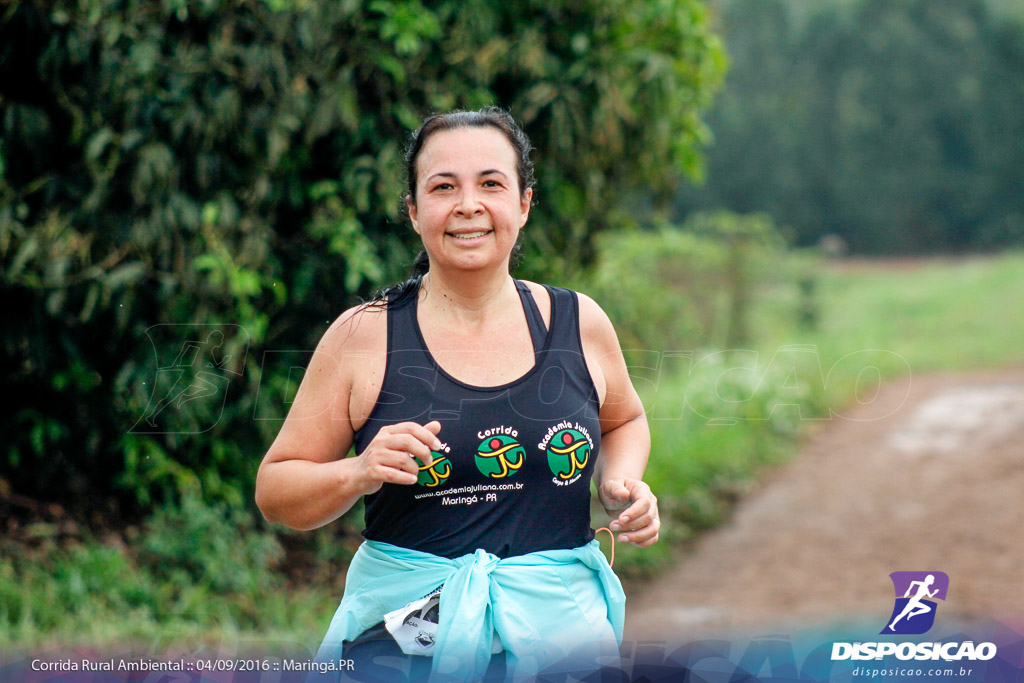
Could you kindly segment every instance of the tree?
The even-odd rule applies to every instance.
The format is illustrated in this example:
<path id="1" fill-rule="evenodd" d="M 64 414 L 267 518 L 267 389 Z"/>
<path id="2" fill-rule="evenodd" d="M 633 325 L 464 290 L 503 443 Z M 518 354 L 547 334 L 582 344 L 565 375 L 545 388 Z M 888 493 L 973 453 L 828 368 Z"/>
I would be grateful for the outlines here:
<path id="1" fill-rule="evenodd" d="M 707 187 L 682 191 L 676 205 L 680 212 L 719 206 L 745 212 L 765 210 L 779 223 L 792 226 L 799 245 L 812 245 L 824 234 L 840 234 L 854 250 L 863 253 L 916 253 L 957 251 L 1010 244 L 1024 232 L 1020 193 L 1005 182 L 1024 159 L 1019 141 L 1022 94 L 1021 26 L 996 19 L 983 4 L 972 0 L 866 0 L 802 3 L 791 0 L 773 0 L 759 3 L 724 2 L 722 11 L 733 65 L 724 92 L 708 120 L 717 140 L 709 153 Z"/>
<path id="2" fill-rule="evenodd" d="M 19 397 L 19 409 L 0 418 L 7 438 L 0 473 L 24 493 L 92 508 L 88 495 L 141 504 L 187 486 L 240 503 L 247 499 L 255 466 L 282 418 L 305 352 L 271 353 L 279 349 L 312 349 L 329 322 L 359 296 L 401 276 L 415 248 L 400 211 L 402 148 L 407 135 L 428 111 L 502 104 L 523 122 L 537 147 L 540 203 L 531 217 L 528 274 L 584 267 L 592 235 L 612 225 L 639 221 L 622 207 L 631 193 L 667 194 L 680 173 L 697 171 L 704 130 L 700 116 L 720 78 L 724 63 L 707 8 L 701 0 L 518 2 L 386 0 L 269 0 L 261 1 L 25 0 L 4 5 L 0 39 L 0 258 L 5 306 L 0 337 L 8 393 Z"/>

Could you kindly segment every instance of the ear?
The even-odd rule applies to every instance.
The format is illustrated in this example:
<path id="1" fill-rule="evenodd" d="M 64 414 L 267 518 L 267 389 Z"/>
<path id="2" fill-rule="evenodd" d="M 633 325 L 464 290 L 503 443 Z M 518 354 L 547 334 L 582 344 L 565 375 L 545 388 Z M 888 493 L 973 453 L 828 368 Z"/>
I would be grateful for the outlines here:
<path id="1" fill-rule="evenodd" d="M 521 212 L 520 229 L 524 226 L 528 219 L 530 210 L 532 204 L 533 188 L 527 188 L 521 198 Z"/>
<path id="2" fill-rule="evenodd" d="M 409 195 L 406 195 L 405 200 L 408 213 L 413 229 L 418 235 L 421 234 L 418 225 L 418 214 L 416 204 Z"/>

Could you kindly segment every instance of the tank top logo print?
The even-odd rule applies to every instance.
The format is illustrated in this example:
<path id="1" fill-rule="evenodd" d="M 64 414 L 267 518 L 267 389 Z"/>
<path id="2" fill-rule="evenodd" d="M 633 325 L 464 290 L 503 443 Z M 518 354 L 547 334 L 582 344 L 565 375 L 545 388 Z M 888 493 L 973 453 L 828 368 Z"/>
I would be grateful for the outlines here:
<path id="1" fill-rule="evenodd" d="M 505 426 L 478 432 L 478 438 L 482 439 L 477 449 L 475 463 L 478 469 L 482 474 L 491 479 L 501 479 L 513 476 L 521 469 L 525 461 L 525 450 L 518 440 L 518 430 Z"/>
<path id="2" fill-rule="evenodd" d="M 546 452 L 548 465 L 554 476 L 552 482 L 558 486 L 571 485 L 580 479 L 594 448 L 593 441 L 586 427 L 579 424 L 564 421 L 548 429 L 538 448 Z"/>
<path id="3" fill-rule="evenodd" d="M 410 486 L 387 484 L 366 499 L 366 538 L 454 559 L 480 549 L 504 558 L 537 551 L 579 547 L 594 538 L 590 526 L 590 476 L 600 456 L 599 402 L 581 348 L 577 296 L 570 290 L 546 286 L 551 304 L 550 318 L 543 320 L 527 284 L 516 282 L 536 354 L 534 368 L 515 381 L 496 387 L 473 387 L 449 377 L 430 355 L 418 326 L 416 298 L 398 305 L 389 299 L 387 342 L 389 356 L 379 398 L 364 426 L 355 435 L 356 453 L 363 453 L 382 427 L 408 421 L 424 424 L 435 418 L 442 424 L 438 437 L 444 445 L 433 452 L 431 466 L 416 465 L 418 482 Z"/>
<path id="4" fill-rule="evenodd" d="M 419 466 L 417 484 L 431 488 L 436 487 L 448 479 L 452 472 L 452 466 L 449 458 L 450 448 L 447 444 L 442 444 L 441 448 L 437 451 L 431 451 L 432 463 L 428 466 Z"/>

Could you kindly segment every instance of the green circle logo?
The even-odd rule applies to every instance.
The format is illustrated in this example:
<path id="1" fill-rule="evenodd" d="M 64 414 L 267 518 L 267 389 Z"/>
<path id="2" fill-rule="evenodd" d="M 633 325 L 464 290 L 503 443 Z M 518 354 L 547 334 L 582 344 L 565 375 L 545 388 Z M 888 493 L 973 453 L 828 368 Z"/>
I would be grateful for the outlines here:
<path id="1" fill-rule="evenodd" d="M 481 473 L 490 478 L 496 479 L 512 476 L 521 468 L 525 459 L 525 449 L 513 437 L 506 435 L 496 435 L 488 438 L 480 443 L 475 459 L 476 464 Z"/>
<path id="2" fill-rule="evenodd" d="M 556 432 L 549 443 L 547 450 L 548 463 L 552 472 L 562 480 L 571 479 L 584 469 L 589 459 L 591 448 L 589 442 L 581 432 L 575 429 L 568 428 Z"/>
<path id="3" fill-rule="evenodd" d="M 430 466 L 420 466 L 419 469 L 417 483 L 423 486 L 430 487 L 435 487 L 447 480 L 451 474 L 452 470 L 451 462 L 445 454 L 432 451 L 431 453 L 433 460 Z"/>

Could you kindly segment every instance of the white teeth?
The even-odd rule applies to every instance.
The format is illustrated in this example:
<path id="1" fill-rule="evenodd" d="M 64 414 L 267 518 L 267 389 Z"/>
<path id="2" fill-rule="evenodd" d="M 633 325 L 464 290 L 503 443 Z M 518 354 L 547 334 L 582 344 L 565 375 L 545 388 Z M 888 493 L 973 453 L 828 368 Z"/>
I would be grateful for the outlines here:
<path id="1" fill-rule="evenodd" d="M 477 232 L 458 234 L 453 234 L 452 236 L 457 239 L 471 239 L 479 237 L 485 235 L 487 231 L 481 231 Z"/>

